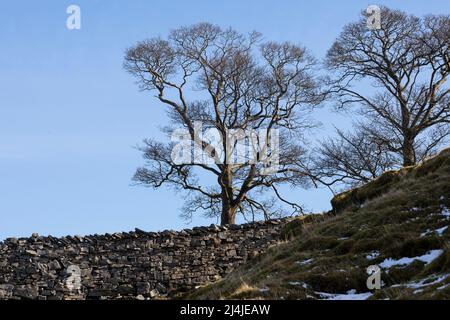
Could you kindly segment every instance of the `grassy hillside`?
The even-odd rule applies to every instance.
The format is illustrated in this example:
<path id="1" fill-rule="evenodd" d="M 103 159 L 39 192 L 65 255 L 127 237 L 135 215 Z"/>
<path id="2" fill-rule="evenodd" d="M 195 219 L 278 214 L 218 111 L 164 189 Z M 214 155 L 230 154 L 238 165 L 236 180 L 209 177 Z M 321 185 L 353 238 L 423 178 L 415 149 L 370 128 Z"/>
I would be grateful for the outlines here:
<path id="1" fill-rule="evenodd" d="M 227 298 L 232 299 L 418 299 L 450 299 L 450 232 L 448 227 L 450 220 L 450 148 L 437 156 L 417 166 L 386 173 L 376 180 L 362 187 L 339 195 L 332 200 L 334 214 L 317 215 L 300 218 L 287 225 L 284 231 L 285 241 L 231 273 L 221 281 L 198 289 L 182 298 L 205 299 Z M 369 291 L 365 283 L 368 276 L 365 269 L 370 265 L 381 265 L 382 290 Z"/>

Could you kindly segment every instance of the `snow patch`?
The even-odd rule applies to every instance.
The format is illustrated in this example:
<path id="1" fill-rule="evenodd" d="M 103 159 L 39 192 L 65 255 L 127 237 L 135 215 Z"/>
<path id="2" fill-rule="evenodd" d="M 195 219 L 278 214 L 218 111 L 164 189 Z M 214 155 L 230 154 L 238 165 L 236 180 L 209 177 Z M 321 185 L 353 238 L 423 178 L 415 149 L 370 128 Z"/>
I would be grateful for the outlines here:
<path id="1" fill-rule="evenodd" d="M 437 288 L 437 290 L 443 290 L 450 286 L 450 283 L 448 283 L 444 285 Z"/>
<path id="2" fill-rule="evenodd" d="M 413 292 L 415 292 L 419 290 L 423 290 L 424 287 L 431 286 L 439 283 L 445 280 L 449 277 L 450 277 L 450 272 L 449 274 L 445 274 L 437 277 L 435 276 L 428 277 L 421 280 L 415 282 L 411 282 L 404 284 L 398 284 L 390 286 L 393 288 L 396 287 L 403 287 L 403 286 L 411 289 L 415 289 L 417 290 Z M 438 288 L 437 289 L 445 287 L 449 285 L 450 285 L 449 283 L 445 285 Z"/>
<path id="3" fill-rule="evenodd" d="M 423 279 L 417 282 L 414 282 L 406 284 L 406 287 L 414 289 L 417 289 L 436 284 L 446 279 L 450 276 L 450 274 L 446 274 L 441 276 L 440 276 L 436 279 L 435 280 L 430 282 L 430 281 L 432 278 L 430 277 Z"/>
<path id="4" fill-rule="evenodd" d="M 368 260 L 372 260 L 376 258 L 380 255 L 380 252 L 376 251 L 374 251 L 366 255 L 366 257 Z"/>
<path id="5" fill-rule="evenodd" d="M 441 214 L 446 217 L 450 217 L 450 209 L 444 206 L 440 207 L 442 208 Z"/>
<path id="6" fill-rule="evenodd" d="M 402 258 L 397 260 L 390 258 L 384 260 L 379 266 L 383 268 L 387 269 L 393 266 L 400 265 L 406 265 L 411 264 L 414 260 L 418 260 L 424 262 L 428 264 L 434 260 L 438 257 L 443 253 L 443 250 L 439 249 L 435 250 L 432 250 L 428 252 L 424 255 L 411 258 L 407 257 Z"/>
<path id="7" fill-rule="evenodd" d="M 442 236 L 444 232 L 448 229 L 448 226 L 444 226 L 444 227 L 434 230 L 428 230 L 430 229 L 426 230 L 424 233 L 421 233 L 420 237 L 423 237 L 433 233 L 437 233 L 440 236 Z"/>
<path id="8" fill-rule="evenodd" d="M 352 289 L 353 290 L 349 290 L 346 294 L 336 294 L 321 292 L 314 292 L 317 294 L 322 298 L 325 300 L 366 300 L 374 294 L 370 292 L 362 293 L 356 293 L 356 290 Z"/>
<path id="9" fill-rule="evenodd" d="M 297 261 L 295 262 L 296 264 L 305 265 L 309 264 L 313 262 L 313 259 L 309 259 L 307 260 L 301 261 Z"/>
<path id="10" fill-rule="evenodd" d="M 305 289 L 309 288 L 308 287 L 308 284 L 304 282 L 292 281 L 294 282 L 289 282 L 289 285 L 296 286 L 300 286 L 304 288 Z"/>
<path id="11" fill-rule="evenodd" d="M 426 236 L 430 234 L 431 232 L 432 234 L 432 231 L 428 229 L 426 231 L 420 234 L 420 236 L 421 238 Z"/>
<path id="12" fill-rule="evenodd" d="M 442 235 L 448 228 L 448 226 L 447 226 L 440 228 L 435 230 L 435 231 L 438 235 L 442 236 Z"/>

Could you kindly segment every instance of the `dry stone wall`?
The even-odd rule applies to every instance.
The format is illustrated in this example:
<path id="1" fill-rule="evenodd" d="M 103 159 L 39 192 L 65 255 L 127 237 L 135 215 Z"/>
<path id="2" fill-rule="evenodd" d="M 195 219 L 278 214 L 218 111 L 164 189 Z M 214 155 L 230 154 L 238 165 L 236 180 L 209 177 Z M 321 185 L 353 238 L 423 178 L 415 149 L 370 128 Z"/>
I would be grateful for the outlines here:
<path id="1" fill-rule="evenodd" d="M 239 225 L 200 227 L 178 231 L 147 232 L 137 229 L 133 232 L 86 236 L 70 236 L 59 238 L 49 236 L 45 237 L 35 234 L 29 238 L 10 238 L 0 243 L 0 299 L 39 299 L 44 300 L 77 299 L 149 299 L 164 295 L 168 295 L 219 279 L 236 267 L 280 241 L 281 228 L 291 219 L 280 219 Z"/>

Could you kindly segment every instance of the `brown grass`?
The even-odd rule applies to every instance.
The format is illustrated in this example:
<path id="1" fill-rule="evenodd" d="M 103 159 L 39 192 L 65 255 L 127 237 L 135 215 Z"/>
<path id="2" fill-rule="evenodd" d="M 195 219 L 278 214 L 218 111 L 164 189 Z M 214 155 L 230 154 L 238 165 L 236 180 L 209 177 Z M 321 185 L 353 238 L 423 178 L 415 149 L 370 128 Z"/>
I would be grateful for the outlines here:
<path id="1" fill-rule="evenodd" d="M 338 293 L 342 294 L 352 289 L 358 292 L 367 292 L 366 283 L 366 268 L 370 265 L 380 263 L 385 259 L 420 256 L 433 249 L 443 249 L 445 253 L 428 265 L 416 260 L 408 266 L 394 267 L 387 272 L 382 272 L 383 288 L 374 292 L 373 299 L 450 299 L 449 278 L 438 283 L 425 286 L 419 290 L 409 288 L 407 284 L 450 272 L 450 229 L 440 236 L 431 231 L 449 225 L 449 220 L 439 214 L 443 206 L 450 207 L 450 149 L 446 149 L 439 155 L 417 166 L 405 168 L 399 171 L 386 173 L 378 179 L 359 189 L 355 189 L 335 197 L 333 205 L 341 211 L 337 216 L 319 215 L 299 218 L 286 226 L 282 236 L 286 241 L 250 261 L 218 282 L 198 289 L 187 294 L 182 298 L 201 299 L 313 299 L 321 297 L 316 292 Z M 375 250 L 380 255 L 372 260 L 367 260 L 367 255 Z M 432 232 L 421 237 L 428 230 Z"/>

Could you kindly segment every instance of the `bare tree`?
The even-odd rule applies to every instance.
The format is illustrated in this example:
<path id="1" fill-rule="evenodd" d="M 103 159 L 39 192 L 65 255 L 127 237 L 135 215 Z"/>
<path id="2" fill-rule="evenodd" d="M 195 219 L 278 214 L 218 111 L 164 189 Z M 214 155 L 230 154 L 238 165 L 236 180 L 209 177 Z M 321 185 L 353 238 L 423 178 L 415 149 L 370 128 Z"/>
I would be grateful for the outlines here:
<path id="1" fill-rule="evenodd" d="M 326 62 L 329 69 L 334 72 L 333 81 L 335 97 L 340 107 L 357 106 L 360 112 L 367 120 L 367 130 L 377 144 L 383 144 L 388 152 L 400 155 L 402 166 L 409 166 L 435 152 L 437 147 L 450 135 L 450 90 L 447 80 L 450 70 L 450 15 L 432 15 L 421 18 L 388 8 L 381 7 L 381 28 L 372 31 L 366 26 L 367 18 L 364 13 L 359 21 L 347 25 L 328 52 Z"/>
<path id="2" fill-rule="evenodd" d="M 277 211 L 272 200 L 268 202 L 267 192 L 296 211 L 302 210 L 301 206 L 285 199 L 280 193 L 279 186 L 283 184 L 308 184 L 309 174 L 305 169 L 306 151 L 301 145 L 302 135 L 312 124 L 308 117 L 309 112 L 322 98 L 317 92 L 317 84 L 312 74 L 315 62 L 303 47 L 289 43 L 262 42 L 258 33 L 243 35 L 231 29 L 224 29 L 206 22 L 172 31 L 167 39 L 155 38 L 139 43 L 127 51 L 124 66 L 136 78 L 141 89 L 156 92 L 156 99 L 166 105 L 171 123 L 165 130 L 169 135 L 184 127 L 195 148 L 199 148 L 211 161 L 194 161 L 190 163 L 179 163 L 173 160 L 173 144 L 147 140 L 141 149 L 147 162 L 145 166 L 138 169 L 134 177 L 136 182 L 157 188 L 165 184 L 189 192 L 183 214 L 188 218 L 198 210 L 203 210 L 207 216 L 220 216 L 222 224 L 234 223 L 237 213 L 253 216 L 262 213 L 266 219 Z M 265 140 L 270 142 L 276 131 L 279 135 L 279 165 L 269 175 L 264 171 L 266 164 L 263 160 L 277 152 L 275 145 L 263 144 L 265 148 L 258 150 L 256 162 L 249 154 L 239 161 L 231 161 L 237 145 L 229 137 L 230 131 L 239 132 L 253 131 L 265 128 Z M 204 128 L 215 130 L 221 136 L 218 144 L 202 136 L 196 129 L 196 122 L 201 122 Z"/>
<path id="3" fill-rule="evenodd" d="M 386 171 L 395 168 L 399 157 L 389 152 L 386 148 L 385 144 L 379 143 L 372 137 L 368 128 L 361 124 L 356 124 L 356 129 L 352 132 L 344 132 L 336 128 L 337 137 L 331 138 L 322 142 L 316 153 L 313 169 L 314 175 L 324 184 L 331 187 L 339 183 L 351 188 L 361 185 L 370 181 Z"/>

